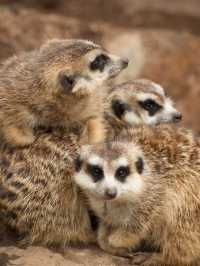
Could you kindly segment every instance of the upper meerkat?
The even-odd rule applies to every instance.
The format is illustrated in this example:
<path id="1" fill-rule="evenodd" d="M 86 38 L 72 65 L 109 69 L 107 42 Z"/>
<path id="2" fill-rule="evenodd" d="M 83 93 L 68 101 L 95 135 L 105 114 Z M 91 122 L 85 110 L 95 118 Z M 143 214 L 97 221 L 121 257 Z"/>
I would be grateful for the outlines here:
<path id="1" fill-rule="evenodd" d="M 34 141 L 34 137 L 33 130 L 39 126 L 46 127 L 68 126 L 70 122 L 81 122 L 85 123 L 89 118 L 102 118 L 103 109 L 103 100 L 106 93 L 106 89 L 103 85 L 107 80 L 119 74 L 120 71 L 128 65 L 128 61 L 110 54 L 98 45 L 88 41 L 82 40 L 57 40 L 55 39 L 48 42 L 36 50 L 12 57 L 5 62 L 0 70 L 0 118 L 1 128 L 0 132 L 2 136 L 6 141 L 14 146 L 21 146 L 28 145 Z"/>
<path id="2" fill-rule="evenodd" d="M 162 266 L 166 265 L 175 266 L 190 266 L 199 265 L 200 257 L 200 226 L 199 222 L 200 212 L 200 139 L 188 130 L 167 125 L 162 125 L 154 127 L 148 127 L 143 125 L 123 131 L 114 141 L 103 144 L 83 146 L 80 153 L 75 181 L 82 190 L 88 197 L 90 206 L 100 219 L 100 226 L 98 230 L 98 242 L 104 250 L 115 254 L 132 256 L 133 265 L 152 266 L 157 265 Z M 131 253 L 131 250 L 137 250 L 143 240 L 150 244 L 156 251 L 151 253 L 139 252 Z"/>
<path id="3" fill-rule="evenodd" d="M 144 79 L 136 79 L 138 80 L 131 81 L 117 85 L 112 87 L 106 99 L 105 112 L 105 117 L 108 122 L 108 126 L 110 130 L 118 134 L 123 127 L 135 126 L 141 124 L 145 124 L 153 126 L 158 124 L 165 123 L 175 123 L 180 121 L 182 117 L 181 113 L 177 110 L 173 101 L 166 94 L 165 90 L 158 84 L 150 80 Z M 111 135 L 109 132 L 109 136 Z"/>

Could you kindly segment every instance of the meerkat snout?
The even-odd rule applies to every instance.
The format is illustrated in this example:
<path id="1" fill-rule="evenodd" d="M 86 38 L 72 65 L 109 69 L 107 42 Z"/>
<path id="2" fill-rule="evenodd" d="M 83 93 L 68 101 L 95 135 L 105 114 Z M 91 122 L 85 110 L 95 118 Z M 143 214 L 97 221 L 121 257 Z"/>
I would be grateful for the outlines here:
<path id="1" fill-rule="evenodd" d="M 122 67 L 125 68 L 127 67 L 129 63 L 129 59 L 124 57 L 122 59 Z"/>
<path id="2" fill-rule="evenodd" d="M 151 81 L 147 80 L 141 79 L 115 86 L 111 91 L 108 100 L 108 110 L 106 110 L 105 114 L 107 118 L 114 119 L 118 124 L 122 123 L 126 125 L 134 125 L 143 124 L 154 125 L 164 123 L 176 123 L 180 121 L 183 115 L 174 107 L 174 103 L 165 93 L 164 89 L 159 85 Z"/>
<path id="3" fill-rule="evenodd" d="M 179 112 L 178 112 L 174 114 L 173 118 L 173 122 L 176 123 L 181 121 L 182 119 L 182 114 Z"/>
<path id="4" fill-rule="evenodd" d="M 116 187 L 109 187 L 111 188 L 107 188 L 105 191 L 105 195 L 104 193 L 106 199 L 108 200 L 112 199 L 111 200 L 115 198 L 116 198 L 117 194 L 117 190 Z"/>

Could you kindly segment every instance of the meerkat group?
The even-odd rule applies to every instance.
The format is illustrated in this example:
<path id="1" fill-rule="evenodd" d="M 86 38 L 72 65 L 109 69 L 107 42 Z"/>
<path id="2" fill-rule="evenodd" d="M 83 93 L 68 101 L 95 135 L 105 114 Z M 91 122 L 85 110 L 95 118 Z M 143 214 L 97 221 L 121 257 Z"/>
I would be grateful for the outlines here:
<path id="1" fill-rule="evenodd" d="M 117 76 L 128 64 L 128 60 L 111 54 L 101 47 L 91 42 L 82 40 L 52 40 L 39 49 L 7 60 L 0 71 L 0 120 L 1 124 L 0 137 L 0 211 L 3 222 L 24 236 L 24 243 L 40 243 L 48 245 L 57 244 L 64 247 L 69 244 L 97 242 L 102 249 L 113 254 L 131 257 L 134 265 L 148 266 L 165 265 L 197 265 L 199 257 L 200 231 L 197 220 L 199 205 L 198 201 L 199 151 L 199 139 L 194 137 L 192 133 L 184 129 L 162 124 L 180 122 L 181 115 L 160 85 L 148 80 L 136 80 L 110 87 L 106 81 Z M 155 252 L 149 253 L 136 252 L 143 241 L 154 248 Z M 99 220 L 97 232 L 92 229 L 93 218 L 91 211 Z"/>
<path id="2" fill-rule="evenodd" d="M 0 200 L 1 212 L 4 223 L 16 229 L 20 234 L 24 236 L 23 243 L 41 243 L 49 245 L 54 244 L 58 244 L 65 246 L 71 243 L 87 243 L 94 242 L 96 232 L 93 231 L 90 216 L 90 209 L 87 198 L 74 181 L 75 167 L 74 161 L 78 156 L 82 139 L 82 131 L 78 126 L 74 126 L 74 128 L 68 132 L 61 130 L 53 130 L 49 133 L 42 129 L 36 136 L 37 140 L 31 145 L 26 147 L 17 149 L 7 145 L 2 145 L 1 149 L 0 158 L 1 163 L 0 168 Z M 129 106 L 128 110 L 134 109 L 138 106 L 131 100 L 133 96 L 137 98 L 137 86 L 129 83 L 130 89 L 132 88 L 132 97 L 130 92 L 130 98 L 123 98 L 120 92 L 124 92 L 124 87 L 118 88 L 120 101 Z M 107 110 L 105 114 L 106 123 L 112 127 L 110 120 L 106 118 L 109 114 L 114 117 L 115 112 L 112 108 L 114 96 L 109 99 L 111 108 Z M 119 133 L 118 129 L 121 124 L 121 119 L 117 118 L 116 127 L 111 128 L 114 136 Z M 159 100 L 155 98 L 155 104 L 160 104 L 161 108 L 165 108 L 160 102 L 165 101 L 164 92 Z M 173 115 L 171 115 L 171 122 L 174 114 L 178 114 L 171 101 L 171 107 L 173 110 Z M 147 97 L 157 97 L 152 93 L 147 92 Z M 107 99 L 106 106 L 109 105 Z M 126 123 L 128 128 L 130 123 Z M 137 84 L 140 84 L 139 79 Z"/>

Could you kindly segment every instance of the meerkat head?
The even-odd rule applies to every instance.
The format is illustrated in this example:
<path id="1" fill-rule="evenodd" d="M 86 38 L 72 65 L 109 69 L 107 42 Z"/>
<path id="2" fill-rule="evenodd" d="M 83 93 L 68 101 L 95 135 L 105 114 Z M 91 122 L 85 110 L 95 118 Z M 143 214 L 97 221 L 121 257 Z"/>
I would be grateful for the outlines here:
<path id="1" fill-rule="evenodd" d="M 53 40 L 41 47 L 39 55 L 40 62 L 44 62 L 44 69 L 43 76 L 44 82 L 50 87 L 47 89 L 53 89 L 56 93 L 61 95 L 78 94 L 88 94 L 92 90 L 101 85 L 107 80 L 116 76 L 128 65 L 128 60 L 116 56 L 109 53 L 100 46 L 95 44 L 92 42 L 84 40 Z"/>
<path id="2" fill-rule="evenodd" d="M 107 144 L 89 145 L 83 146 L 81 150 L 80 155 L 76 162 L 76 168 L 75 181 L 81 189 L 91 196 L 101 200 L 129 200 L 137 198 L 142 192 L 144 187 L 145 179 L 147 179 L 149 175 L 148 167 L 143 155 L 139 148 L 132 144 L 124 142 L 112 142 Z"/>
<path id="3" fill-rule="evenodd" d="M 128 82 L 117 86 L 111 91 L 108 104 L 110 105 L 109 109 L 108 116 L 112 116 L 116 121 L 131 125 L 141 124 L 145 124 L 152 125 L 163 123 L 175 123 L 180 121 L 182 117 L 181 113 L 177 111 L 172 100 L 166 95 L 164 89 L 160 85 L 148 80 L 142 79 L 140 80 L 136 80 L 132 82 Z"/>

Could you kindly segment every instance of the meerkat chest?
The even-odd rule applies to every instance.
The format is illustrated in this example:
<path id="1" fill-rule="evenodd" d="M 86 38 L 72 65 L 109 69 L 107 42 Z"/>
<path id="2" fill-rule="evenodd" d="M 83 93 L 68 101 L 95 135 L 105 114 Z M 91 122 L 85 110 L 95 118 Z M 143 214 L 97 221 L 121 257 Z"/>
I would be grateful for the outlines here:
<path id="1" fill-rule="evenodd" d="M 107 223 L 112 224 L 116 226 L 121 226 L 125 225 L 125 226 L 130 224 L 131 220 L 131 211 L 128 205 L 120 205 L 116 204 L 113 202 L 106 202 L 104 205 L 104 219 L 105 219 Z"/>
<path id="2" fill-rule="evenodd" d="M 131 211 L 129 206 L 122 205 L 118 205 L 113 202 L 93 200 L 93 201 L 90 202 L 92 208 L 96 215 L 102 219 L 104 221 L 109 224 L 116 225 L 114 226 L 125 225 L 129 225 L 131 221 Z"/>

